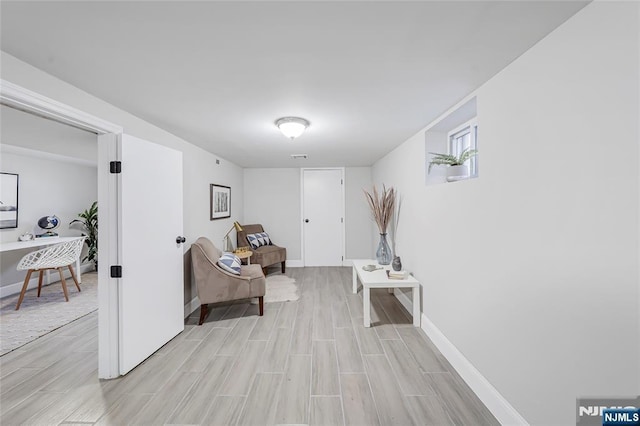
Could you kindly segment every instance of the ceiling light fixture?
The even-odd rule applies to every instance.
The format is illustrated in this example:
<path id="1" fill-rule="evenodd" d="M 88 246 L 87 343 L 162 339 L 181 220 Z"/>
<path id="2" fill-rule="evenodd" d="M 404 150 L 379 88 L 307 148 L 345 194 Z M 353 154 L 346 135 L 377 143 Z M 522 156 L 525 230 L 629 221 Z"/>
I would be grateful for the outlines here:
<path id="1" fill-rule="evenodd" d="M 310 124 L 308 120 L 302 118 L 296 117 L 284 117 L 279 119 L 275 123 L 276 125 L 284 135 L 292 140 L 300 136 L 306 129 Z"/>

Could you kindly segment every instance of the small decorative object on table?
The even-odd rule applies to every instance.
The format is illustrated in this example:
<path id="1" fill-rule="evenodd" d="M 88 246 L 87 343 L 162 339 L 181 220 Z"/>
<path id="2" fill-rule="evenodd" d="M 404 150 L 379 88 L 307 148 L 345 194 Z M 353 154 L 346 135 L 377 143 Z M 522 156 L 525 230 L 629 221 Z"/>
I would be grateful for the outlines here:
<path id="1" fill-rule="evenodd" d="M 250 248 L 246 247 L 240 247 L 234 251 L 234 253 L 242 262 L 242 260 L 246 260 L 247 261 L 247 265 L 250 265 L 250 259 L 253 254 L 254 253 L 248 249 Z"/>
<path id="2" fill-rule="evenodd" d="M 383 185 L 382 195 L 374 185 L 372 193 L 365 191 L 365 195 L 372 212 L 373 217 L 378 227 L 380 234 L 380 240 L 376 254 L 376 259 L 380 265 L 390 265 L 392 258 L 392 254 L 386 238 L 387 232 L 387 228 L 391 220 L 394 210 L 396 194 L 393 187 L 388 189 Z"/>
<path id="3" fill-rule="evenodd" d="M 401 258 L 399 256 L 395 256 L 392 262 L 392 267 L 394 271 L 400 271 L 402 268 Z"/>
<path id="4" fill-rule="evenodd" d="M 378 267 L 375 265 L 366 265 L 362 267 L 363 270 L 367 272 L 371 272 L 377 270 L 382 269 L 382 267 Z"/>
<path id="5" fill-rule="evenodd" d="M 20 241 L 30 241 L 34 239 L 34 238 L 33 234 L 27 232 L 19 236 L 18 239 Z"/>
<path id="6" fill-rule="evenodd" d="M 38 238 L 43 237 L 57 237 L 58 235 L 54 230 L 58 228 L 60 224 L 60 221 L 58 217 L 54 215 L 49 215 L 51 216 L 46 216 L 42 217 L 38 220 L 37 224 L 44 232 L 35 236 Z"/>

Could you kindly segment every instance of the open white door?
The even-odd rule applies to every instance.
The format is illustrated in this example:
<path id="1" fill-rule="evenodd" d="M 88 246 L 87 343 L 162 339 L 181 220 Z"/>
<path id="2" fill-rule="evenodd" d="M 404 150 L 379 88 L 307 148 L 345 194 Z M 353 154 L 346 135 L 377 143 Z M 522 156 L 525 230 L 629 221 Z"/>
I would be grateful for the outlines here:
<path id="1" fill-rule="evenodd" d="M 343 256 L 343 213 L 344 209 L 343 180 L 343 169 L 303 169 L 303 216 L 304 262 L 305 266 L 342 266 Z"/>
<path id="2" fill-rule="evenodd" d="M 127 135 L 122 135 L 120 151 L 122 160 L 119 235 L 122 272 L 119 290 L 119 374 L 125 374 L 147 358 L 184 329 L 183 260 L 183 247 L 176 239 L 183 234 L 183 191 L 182 153 L 172 149 Z"/>

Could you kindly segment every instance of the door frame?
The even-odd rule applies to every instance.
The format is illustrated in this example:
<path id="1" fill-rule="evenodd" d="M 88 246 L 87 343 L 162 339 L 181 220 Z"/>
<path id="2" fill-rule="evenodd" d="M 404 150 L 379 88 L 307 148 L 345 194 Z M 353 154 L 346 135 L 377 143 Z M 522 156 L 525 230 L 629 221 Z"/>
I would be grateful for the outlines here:
<path id="1" fill-rule="evenodd" d="M 118 264 L 118 255 L 120 251 L 118 234 L 119 216 L 119 206 L 118 197 L 120 182 L 120 177 L 113 179 L 109 171 L 109 161 L 120 160 L 117 146 L 123 132 L 123 127 L 92 115 L 7 81 L 0 79 L 0 104 L 11 107 L 97 134 L 98 142 L 98 203 L 101 207 L 100 214 L 101 225 L 99 231 L 100 250 L 98 256 L 99 265 L 98 278 L 99 300 L 98 307 L 99 325 L 98 376 L 102 379 L 119 377 L 119 320 L 119 310 L 118 295 L 119 279 L 111 278 L 106 265 Z"/>
<path id="2" fill-rule="evenodd" d="M 303 267 L 306 266 L 305 250 L 304 215 L 304 171 L 309 170 L 340 170 L 342 182 L 341 189 L 341 198 L 342 204 L 341 209 L 342 221 L 341 225 L 342 239 L 341 249 L 342 263 L 343 267 L 345 265 L 346 251 L 346 230 L 345 226 L 346 222 L 346 211 L 345 188 L 346 183 L 345 174 L 345 167 L 309 167 L 300 169 L 300 204 L 301 220 L 300 224 L 301 234 L 301 262 Z"/>

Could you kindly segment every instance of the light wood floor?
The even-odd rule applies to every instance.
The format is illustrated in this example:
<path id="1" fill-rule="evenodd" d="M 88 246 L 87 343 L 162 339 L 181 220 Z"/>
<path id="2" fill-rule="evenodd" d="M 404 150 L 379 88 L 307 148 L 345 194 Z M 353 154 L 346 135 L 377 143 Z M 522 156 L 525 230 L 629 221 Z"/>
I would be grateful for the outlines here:
<path id="1" fill-rule="evenodd" d="M 413 327 L 408 315 L 395 298 L 384 290 L 372 292 L 372 328 L 362 326 L 362 297 L 351 293 L 351 268 L 290 268 L 286 274 L 296 279 L 300 287 L 300 301 L 265 305 L 265 316 L 257 317 L 257 306 L 244 303 L 214 308 L 203 326 L 197 326 L 198 310 L 188 318 L 184 331 L 124 378 L 106 381 L 97 380 L 97 314 L 91 314 L 0 358 L 0 425 L 37 424 L 97 424 L 101 425 L 156 424 L 270 425 L 275 424 L 344 425 L 469 425 L 499 424 L 496 420 L 454 371 L 421 330 Z"/>

